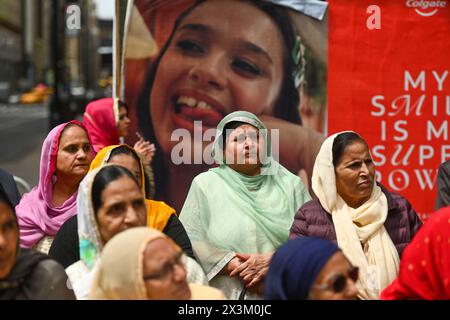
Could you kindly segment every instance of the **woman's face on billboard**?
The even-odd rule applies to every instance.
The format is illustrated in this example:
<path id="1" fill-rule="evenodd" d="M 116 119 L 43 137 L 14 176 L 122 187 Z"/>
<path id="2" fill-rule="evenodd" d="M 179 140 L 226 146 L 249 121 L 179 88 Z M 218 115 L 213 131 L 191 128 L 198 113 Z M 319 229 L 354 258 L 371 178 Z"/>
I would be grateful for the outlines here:
<path id="1" fill-rule="evenodd" d="M 170 137 L 174 129 L 183 128 L 193 133 L 194 127 L 193 121 L 202 121 L 202 131 L 215 127 L 226 114 L 238 110 L 245 110 L 257 115 L 262 114 L 272 115 L 275 102 L 280 92 L 283 80 L 283 42 L 281 33 L 271 18 L 259 9 L 245 2 L 208 0 L 198 6 L 181 22 L 158 67 L 150 96 L 151 114 L 155 135 L 166 154 L 178 141 L 170 143 Z"/>

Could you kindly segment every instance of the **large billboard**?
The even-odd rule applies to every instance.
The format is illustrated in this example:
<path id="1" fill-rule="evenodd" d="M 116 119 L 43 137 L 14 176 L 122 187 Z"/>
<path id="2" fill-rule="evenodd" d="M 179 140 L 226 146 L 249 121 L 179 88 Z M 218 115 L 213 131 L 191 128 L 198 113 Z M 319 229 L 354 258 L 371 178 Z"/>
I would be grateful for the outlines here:
<path id="1" fill-rule="evenodd" d="M 224 116 L 232 111 L 241 110 L 249 111 L 261 117 L 269 127 L 279 129 L 279 160 L 284 166 L 302 177 L 307 184 L 310 179 L 314 160 L 324 136 L 326 107 L 326 75 L 327 53 L 326 2 L 310 1 L 306 7 L 301 1 L 252 1 L 213 0 L 201 1 L 136 1 L 128 8 L 124 38 L 124 83 L 123 97 L 130 107 L 131 118 L 138 131 L 156 145 L 158 151 L 153 161 L 157 199 L 163 200 L 180 210 L 192 180 L 199 173 L 211 167 L 210 146 L 213 138 L 210 134 Z M 180 143 L 187 141 L 183 135 L 187 133 L 191 148 L 180 151 Z"/>
<path id="2" fill-rule="evenodd" d="M 404 0 L 375 2 L 364 0 L 358 1 L 332 0 L 329 7 L 329 118 L 328 125 L 330 133 L 348 129 L 356 130 L 368 141 L 378 173 L 378 180 L 390 190 L 401 194 L 409 200 L 422 219 L 426 219 L 433 210 L 436 193 L 436 175 L 440 163 L 450 159 L 449 129 L 450 109 L 450 4 L 446 1 L 418 1 Z"/>
<path id="3" fill-rule="evenodd" d="M 156 145 L 158 150 L 153 161 L 157 199 L 163 200 L 180 210 L 192 180 L 195 176 L 211 167 L 208 157 L 212 136 L 208 134 L 226 114 L 236 110 L 255 112 L 271 129 L 279 129 L 278 155 L 280 163 L 302 178 L 309 187 L 313 164 L 322 141 L 327 135 L 344 130 L 355 130 L 368 141 L 377 169 L 377 179 L 390 190 L 404 195 L 424 220 L 433 210 L 437 169 L 440 163 L 450 158 L 450 147 L 448 143 L 448 120 L 450 112 L 450 37 L 450 4 L 446 1 L 422 0 L 348 1 L 344 0 L 322 1 L 256 0 L 252 1 L 222 0 L 193 1 L 189 0 L 128 0 L 123 28 L 123 69 L 121 98 L 127 102 L 134 128 Z M 180 150 L 183 133 L 188 133 L 191 149 Z"/>

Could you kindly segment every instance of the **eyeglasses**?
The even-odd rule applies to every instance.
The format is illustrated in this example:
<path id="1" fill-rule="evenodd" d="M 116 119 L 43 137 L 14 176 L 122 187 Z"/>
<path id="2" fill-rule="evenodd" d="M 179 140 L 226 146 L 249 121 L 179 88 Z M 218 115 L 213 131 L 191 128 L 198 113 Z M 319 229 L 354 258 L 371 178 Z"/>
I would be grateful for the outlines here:
<path id="1" fill-rule="evenodd" d="M 144 278 L 144 281 L 160 279 L 165 278 L 170 274 L 174 272 L 174 269 L 176 265 L 184 267 L 182 260 L 183 252 L 181 251 L 170 261 L 166 262 L 163 266 L 160 271 L 150 275 L 144 275 L 143 280 Z"/>
<path id="2" fill-rule="evenodd" d="M 352 266 L 349 270 L 347 274 L 348 275 L 345 275 L 341 273 L 336 275 L 332 277 L 330 283 L 328 284 L 321 285 L 317 285 L 313 286 L 314 289 L 321 290 L 331 290 L 335 293 L 339 293 L 341 292 L 346 288 L 347 284 L 347 279 L 349 278 L 354 282 L 358 281 L 359 273 L 359 268 L 354 266 Z"/>

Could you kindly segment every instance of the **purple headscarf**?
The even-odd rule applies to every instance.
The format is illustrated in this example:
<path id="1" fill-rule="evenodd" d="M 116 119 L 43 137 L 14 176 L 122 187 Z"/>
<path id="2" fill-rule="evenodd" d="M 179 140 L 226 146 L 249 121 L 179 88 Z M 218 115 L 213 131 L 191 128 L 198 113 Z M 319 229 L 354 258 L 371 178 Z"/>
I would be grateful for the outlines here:
<path id="1" fill-rule="evenodd" d="M 34 187 L 29 193 L 24 194 L 20 202 L 16 207 L 16 211 L 20 229 L 20 247 L 31 248 L 47 235 L 54 236 L 65 221 L 76 214 L 76 203 L 77 191 L 59 207 L 52 207 L 53 189 L 53 175 L 56 169 L 56 162 L 61 133 L 68 124 L 75 124 L 87 131 L 84 125 L 78 121 L 74 120 L 57 126 L 50 131 L 43 144 L 41 153 L 40 170 L 40 177 L 38 186 Z"/>

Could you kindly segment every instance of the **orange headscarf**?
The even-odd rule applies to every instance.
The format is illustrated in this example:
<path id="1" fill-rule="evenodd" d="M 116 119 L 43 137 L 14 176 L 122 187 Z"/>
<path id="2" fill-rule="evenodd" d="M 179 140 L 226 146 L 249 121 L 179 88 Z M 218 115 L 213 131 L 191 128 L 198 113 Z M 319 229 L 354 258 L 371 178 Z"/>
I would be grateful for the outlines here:
<path id="1" fill-rule="evenodd" d="M 165 227 L 172 214 L 176 214 L 175 210 L 164 202 L 145 199 L 147 210 L 147 226 L 162 231 Z M 89 171 L 102 166 L 107 163 L 110 159 L 111 152 L 115 149 L 121 146 L 125 146 L 133 152 L 135 152 L 133 148 L 127 145 L 112 145 L 104 148 L 100 150 L 92 162 Z M 145 196 L 145 184 L 144 171 L 143 167 L 142 162 L 140 162 L 141 174 L 141 181 L 142 191 Z"/>

